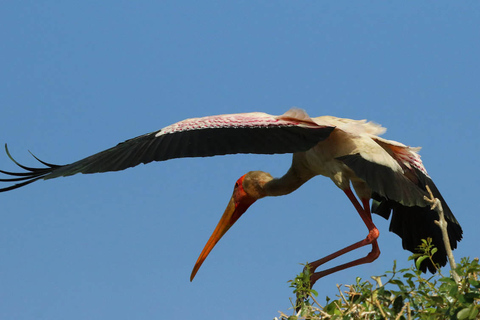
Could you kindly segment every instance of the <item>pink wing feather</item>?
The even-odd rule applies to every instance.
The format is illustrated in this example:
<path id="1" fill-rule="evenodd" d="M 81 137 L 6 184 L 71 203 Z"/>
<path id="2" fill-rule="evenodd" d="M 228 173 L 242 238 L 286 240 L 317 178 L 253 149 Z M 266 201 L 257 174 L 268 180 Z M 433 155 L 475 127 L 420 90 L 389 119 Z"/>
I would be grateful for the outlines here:
<path id="1" fill-rule="evenodd" d="M 157 136 L 166 134 L 177 133 L 185 131 L 205 129 L 232 128 L 258 128 L 300 126 L 307 128 L 320 128 L 326 126 L 320 126 L 313 122 L 307 114 L 303 110 L 297 109 L 292 109 L 280 116 L 275 116 L 260 112 L 233 114 L 220 115 L 197 118 L 192 118 L 181 121 L 164 128 L 157 133 Z"/>

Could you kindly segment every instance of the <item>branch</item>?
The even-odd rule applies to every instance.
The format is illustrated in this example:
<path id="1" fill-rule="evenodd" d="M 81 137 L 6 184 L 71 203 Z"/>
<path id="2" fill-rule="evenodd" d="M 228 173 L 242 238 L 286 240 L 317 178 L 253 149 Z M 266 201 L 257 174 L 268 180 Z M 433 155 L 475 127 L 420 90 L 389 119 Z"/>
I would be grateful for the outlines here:
<path id="1" fill-rule="evenodd" d="M 427 192 L 429 193 L 429 197 L 424 196 L 425 201 L 431 204 L 431 209 L 436 211 L 439 216 L 439 220 L 434 221 L 436 225 L 438 225 L 441 230 L 444 244 L 448 259 L 450 264 L 452 276 L 457 283 L 459 283 L 460 279 L 457 273 L 455 272 L 456 266 L 455 260 L 452 251 L 448 234 L 447 227 L 447 222 L 444 217 L 444 213 L 442 205 L 439 199 L 434 197 L 428 185 L 426 185 Z"/>

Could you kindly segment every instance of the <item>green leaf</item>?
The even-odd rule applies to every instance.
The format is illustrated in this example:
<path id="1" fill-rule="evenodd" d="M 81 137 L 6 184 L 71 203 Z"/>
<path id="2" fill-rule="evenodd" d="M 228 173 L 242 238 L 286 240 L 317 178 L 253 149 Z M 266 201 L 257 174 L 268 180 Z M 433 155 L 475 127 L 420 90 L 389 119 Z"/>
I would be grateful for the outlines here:
<path id="1" fill-rule="evenodd" d="M 408 257 L 408 261 L 413 260 L 423 255 L 421 254 L 415 253 Z"/>
<path id="2" fill-rule="evenodd" d="M 403 282 L 400 280 L 396 279 L 392 279 L 391 281 L 390 279 L 390 283 L 394 284 L 398 286 L 404 286 Z"/>
<path id="3" fill-rule="evenodd" d="M 456 285 L 456 283 L 454 279 L 450 277 L 442 277 L 444 278 L 440 278 L 439 281 L 453 285 Z"/>
<path id="4" fill-rule="evenodd" d="M 416 268 L 419 269 L 420 269 L 421 264 L 424 260 L 428 258 L 428 256 L 422 256 L 417 259 L 415 265 L 416 263 Z"/>
<path id="5" fill-rule="evenodd" d="M 472 309 L 469 315 L 469 319 L 476 319 L 477 316 L 479 312 L 478 307 L 477 309 L 474 305 L 474 307 L 472 307 Z"/>
<path id="6" fill-rule="evenodd" d="M 472 303 L 473 303 L 475 299 L 479 299 L 480 295 L 479 293 L 469 292 L 467 294 L 466 292 L 464 296 L 466 301 L 466 302 L 471 304 Z"/>
<path id="7" fill-rule="evenodd" d="M 444 300 L 443 299 L 441 296 L 430 296 L 431 300 L 435 302 L 437 304 L 442 304 Z"/>
<path id="8" fill-rule="evenodd" d="M 405 278 L 414 278 L 415 276 L 414 274 L 407 272 L 408 273 L 404 273 L 403 276 Z M 406 271 L 408 270 L 410 269 L 406 269 Z"/>
<path id="9" fill-rule="evenodd" d="M 403 296 L 397 296 L 394 301 L 393 304 L 393 310 L 396 312 L 394 313 L 399 313 L 403 307 L 404 305 L 404 301 Z"/>
<path id="10" fill-rule="evenodd" d="M 457 319 L 459 320 L 468 319 L 471 311 L 469 307 L 468 307 L 461 310 L 457 313 Z"/>
<path id="11" fill-rule="evenodd" d="M 415 284 L 411 279 L 410 277 L 409 279 L 408 277 L 407 282 L 410 287 L 410 289 L 415 289 Z"/>
<path id="12" fill-rule="evenodd" d="M 471 285 L 476 288 L 479 288 L 480 286 L 480 282 L 478 280 L 472 279 L 468 279 L 468 281 L 470 284 Z"/>

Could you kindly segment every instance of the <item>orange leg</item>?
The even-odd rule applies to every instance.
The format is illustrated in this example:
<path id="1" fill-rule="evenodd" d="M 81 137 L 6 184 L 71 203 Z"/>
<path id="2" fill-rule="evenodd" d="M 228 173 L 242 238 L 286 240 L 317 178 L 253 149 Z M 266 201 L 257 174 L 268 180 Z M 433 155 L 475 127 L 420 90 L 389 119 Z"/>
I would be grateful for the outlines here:
<path id="1" fill-rule="evenodd" d="M 380 252 L 377 240 L 379 232 L 372 220 L 369 204 L 369 199 L 361 199 L 363 206 L 361 205 L 353 193 L 351 189 L 343 190 L 358 212 L 363 221 L 368 228 L 369 232 L 366 238 L 329 255 L 323 258 L 308 264 L 307 266 L 313 274 L 311 276 L 311 286 L 313 286 L 317 280 L 332 273 L 358 265 L 373 262 L 380 254 Z M 318 272 L 314 271 L 321 265 L 346 253 L 369 244 L 372 244 L 372 250 L 365 257 L 328 269 Z"/>

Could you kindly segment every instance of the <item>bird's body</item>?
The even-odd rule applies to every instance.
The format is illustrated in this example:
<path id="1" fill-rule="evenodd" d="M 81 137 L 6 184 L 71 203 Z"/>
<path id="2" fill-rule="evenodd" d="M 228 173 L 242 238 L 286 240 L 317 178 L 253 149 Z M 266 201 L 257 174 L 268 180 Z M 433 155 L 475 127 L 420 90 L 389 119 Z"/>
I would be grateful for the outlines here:
<path id="1" fill-rule="evenodd" d="M 312 277 L 313 282 L 325 275 L 359 264 L 373 261 L 380 253 L 377 242 L 379 233 L 371 219 L 369 200 L 373 198 L 372 210 L 386 218 L 393 214 L 390 230 L 402 237 L 404 248 L 414 252 L 423 239 L 431 237 L 438 249 L 433 261 L 443 266 L 447 261 L 440 231 L 435 225 L 436 214 L 425 200 L 427 184 L 433 191 L 433 195 L 442 201 L 449 228 L 450 243 L 453 249 L 463 236 L 461 228 L 427 173 L 418 154 L 418 148 L 411 148 L 400 143 L 378 137 L 386 131 L 380 125 L 362 120 L 345 119 L 328 116 L 310 118 L 303 110 L 293 109 L 281 116 L 273 116 L 259 112 L 188 119 L 166 127 L 161 130 L 130 139 L 114 147 L 68 165 L 58 166 L 41 161 L 47 168 L 31 168 L 20 165 L 7 153 L 14 162 L 28 172 L 23 173 L 1 172 L 15 177 L 0 181 L 19 182 L 0 191 L 15 189 L 40 179 L 48 179 L 80 173 L 92 173 L 122 170 L 139 164 L 184 157 L 200 157 L 240 153 L 274 154 L 279 153 L 293 153 L 292 165 L 283 177 L 274 178 L 268 173 L 257 171 L 248 172 L 237 181 L 232 198 L 223 216 L 199 258 L 192 274 L 192 279 L 208 254 L 222 236 L 248 208 L 255 200 L 268 196 L 278 196 L 290 193 L 315 176 L 322 175 L 330 178 L 349 197 L 368 229 L 368 234 L 365 239 L 326 257 L 310 264 L 313 270 L 327 261 L 362 246 L 372 245 L 372 252 L 365 257 L 340 266 L 316 273 Z M 434 266 L 425 260 L 421 268 L 434 270 Z M 352 185 L 359 200 L 352 193 L 349 185 Z"/>

